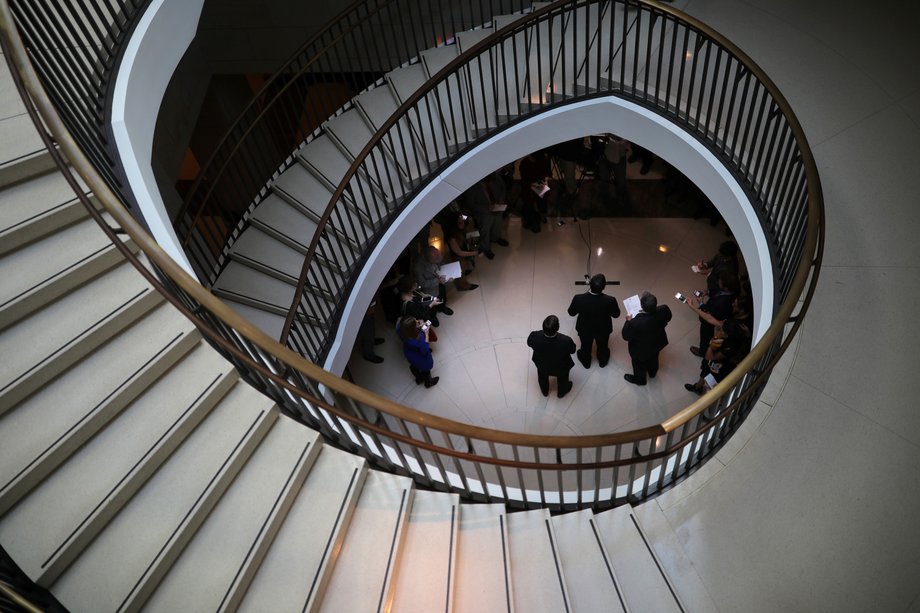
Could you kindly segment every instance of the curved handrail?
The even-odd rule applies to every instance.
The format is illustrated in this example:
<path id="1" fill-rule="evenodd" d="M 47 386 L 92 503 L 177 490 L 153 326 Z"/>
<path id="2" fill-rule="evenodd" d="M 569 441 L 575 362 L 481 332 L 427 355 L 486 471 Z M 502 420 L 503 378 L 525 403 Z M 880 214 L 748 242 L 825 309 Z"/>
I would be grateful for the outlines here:
<path id="1" fill-rule="evenodd" d="M 460 423 L 427 414 L 399 405 L 328 373 L 270 338 L 217 299 L 179 267 L 127 212 L 69 134 L 31 65 L 11 18 L 6 0 L 0 1 L 0 28 L 8 59 L 15 64 L 14 77 L 21 76 L 31 101 L 26 104 L 38 127 L 43 120 L 61 149 L 117 224 L 138 245 L 159 273 L 159 279 L 128 251 L 82 193 L 57 150 L 51 152 L 87 208 L 135 267 L 243 372 L 245 378 L 276 400 L 285 411 L 387 469 L 408 474 L 434 487 L 450 489 L 475 499 L 500 500 L 529 507 L 538 504 L 563 508 L 612 505 L 649 492 L 654 469 L 659 471 L 658 487 L 695 466 L 675 467 L 671 478 L 665 478 L 669 460 L 685 452 L 703 457 L 714 424 L 700 419 L 700 411 L 723 400 L 722 393 L 757 366 L 762 370 L 755 380 L 762 382 L 781 355 L 760 342 L 737 370 L 711 392 L 673 418 L 639 431 L 581 437 L 514 434 Z M 815 191 L 809 193 L 809 212 L 814 214 L 805 247 L 813 259 L 804 258 L 791 286 L 800 296 L 812 272 L 801 311 L 793 317 L 794 302 L 784 303 L 769 331 L 777 340 L 791 321 L 793 327 L 781 345 L 784 350 L 799 326 L 813 293 L 823 245 L 821 195 L 814 163 L 806 148 L 802 156 Z M 721 428 L 732 428 L 755 386 L 750 386 L 743 395 L 722 408 L 718 421 Z M 613 470 L 610 486 L 595 476 L 593 493 L 581 481 L 608 469 Z M 574 473 L 579 481 L 575 500 L 570 497 L 564 481 Z M 624 486 L 617 468 L 629 466 L 628 484 Z M 544 479 L 556 478 L 559 489 L 544 488 Z M 575 452 L 575 462 L 565 462 L 561 452 Z M 635 467 L 642 469 L 643 483 L 635 484 Z M 464 472 L 461 462 L 472 463 L 475 472 Z M 378 413 L 378 420 L 361 414 L 367 409 Z M 795 122 L 792 128 L 805 144 L 800 126 Z M 604 457 L 607 447 L 615 449 L 614 457 Z M 49 146 L 52 139 L 39 128 Z M 505 482 L 517 476 L 516 486 Z M 539 489 L 527 481 L 539 480 Z"/>
<path id="2" fill-rule="evenodd" d="M 663 431 L 672 431 L 709 408 L 738 383 L 764 356 L 774 342 L 779 338 L 788 322 L 794 322 L 794 328 L 780 355 L 801 323 L 792 315 L 809 275 L 814 274 L 799 313 L 803 315 L 811 301 L 823 252 L 823 197 L 815 162 L 803 130 L 788 102 L 773 82 L 753 60 L 738 47 L 698 20 L 674 8 L 657 3 L 633 1 L 634 5 L 647 4 L 688 24 L 715 40 L 739 59 L 766 88 L 790 124 L 803 159 L 809 191 L 808 215 L 817 222 L 809 225 L 803 253 L 818 253 L 813 261 L 803 258 L 792 281 L 790 295 L 781 305 L 771 325 L 758 344 L 740 364 L 708 394 L 704 395 L 661 424 Z M 281 343 L 286 342 L 305 288 L 306 277 L 323 232 L 332 214 L 341 204 L 346 190 L 390 131 L 412 110 L 450 76 L 454 75 L 488 50 L 499 46 L 506 40 L 531 24 L 558 12 L 561 7 L 593 4 L 594 0 L 558 0 L 503 27 L 492 36 L 477 43 L 453 59 L 401 104 L 374 134 L 349 167 L 332 196 L 320 220 L 306 255 L 292 304 L 281 337 Z M 770 369 L 777 360 L 771 360 Z"/>

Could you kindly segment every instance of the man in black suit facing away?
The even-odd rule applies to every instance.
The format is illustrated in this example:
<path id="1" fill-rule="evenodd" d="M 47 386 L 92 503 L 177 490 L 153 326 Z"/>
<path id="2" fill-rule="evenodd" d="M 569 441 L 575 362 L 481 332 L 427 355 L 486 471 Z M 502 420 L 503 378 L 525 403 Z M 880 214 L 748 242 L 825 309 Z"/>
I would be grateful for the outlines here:
<path id="1" fill-rule="evenodd" d="M 625 380 L 636 385 L 647 385 L 647 376 L 654 378 L 659 368 L 659 353 L 669 343 L 665 328 L 673 315 L 667 305 L 659 306 L 654 295 L 646 291 L 640 296 L 641 311 L 633 318 L 628 315 L 621 332 L 623 339 L 627 341 L 633 369 L 633 373 L 624 375 Z"/>
<path id="2" fill-rule="evenodd" d="M 527 340 L 527 345 L 534 350 L 532 360 L 537 367 L 539 385 L 543 395 L 548 397 L 549 389 L 548 376 L 555 376 L 557 380 L 557 389 L 558 397 L 562 398 L 572 389 L 573 385 L 569 380 L 569 372 L 574 365 L 571 354 L 575 353 L 576 349 L 574 342 L 569 336 L 558 332 L 560 326 L 558 317 L 550 314 L 543 322 L 542 330 L 532 331 Z"/>
<path id="3" fill-rule="evenodd" d="M 589 291 L 585 293 L 574 296 L 567 311 L 569 315 L 578 317 L 576 324 L 576 331 L 579 337 L 581 346 L 577 354 L 580 361 L 585 368 L 590 368 L 592 357 L 592 346 L 595 342 L 597 346 L 596 351 L 599 367 L 606 367 L 610 357 L 610 350 L 608 344 L 609 337 L 613 330 L 612 319 L 619 317 L 620 311 L 616 298 L 602 293 L 607 283 L 604 274 L 596 274 L 589 280 Z"/>

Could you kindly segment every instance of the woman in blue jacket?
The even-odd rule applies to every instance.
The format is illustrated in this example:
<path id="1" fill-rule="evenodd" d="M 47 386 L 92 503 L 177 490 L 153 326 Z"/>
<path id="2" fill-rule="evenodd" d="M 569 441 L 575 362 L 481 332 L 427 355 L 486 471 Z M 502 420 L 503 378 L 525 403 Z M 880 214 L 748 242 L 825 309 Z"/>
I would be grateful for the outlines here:
<path id="1" fill-rule="evenodd" d="M 432 377 L 433 359 L 431 348 L 427 339 L 427 328 L 423 329 L 419 326 L 419 322 L 414 317 L 406 316 L 399 322 L 398 331 L 403 341 L 403 352 L 409 363 L 410 370 L 414 376 L 417 384 L 424 383 L 425 387 L 429 388 L 437 384 L 439 377 Z"/>

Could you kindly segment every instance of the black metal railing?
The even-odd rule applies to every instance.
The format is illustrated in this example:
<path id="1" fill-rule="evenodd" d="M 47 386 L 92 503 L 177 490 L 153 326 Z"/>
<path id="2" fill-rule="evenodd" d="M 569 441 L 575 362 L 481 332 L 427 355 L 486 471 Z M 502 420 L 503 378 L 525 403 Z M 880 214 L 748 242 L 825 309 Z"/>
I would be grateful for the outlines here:
<path id="1" fill-rule="evenodd" d="M 47 86 L 48 94 L 62 113 L 68 129 L 110 187 L 129 208 L 133 208 L 133 196 L 124 177 L 109 127 L 113 78 L 125 44 L 138 20 L 151 0 L 109 0 L 102 2 L 87 0 L 33 0 L 11 4 L 11 10 L 18 27 L 28 42 L 29 58 Z"/>
<path id="2" fill-rule="evenodd" d="M 782 119 L 780 101 L 754 73 L 755 68 L 725 44 L 706 34 L 703 26 L 663 8 L 627 1 L 571 0 L 553 3 L 510 25 L 462 53 L 399 107 L 357 156 L 334 193 L 310 245 L 281 340 L 314 362 L 324 360 L 359 268 L 390 223 L 417 192 L 454 157 L 522 119 L 539 112 L 591 98 L 613 96 L 635 102 L 663 116 L 697 138 L 733 173 L 760 215 L 777 281 L 773 307 L 788 299 L 790 284 L 802 258 L 808 197 L 804 163 L 790 123 Z M 358 248 L 342 248 L 341 236 L 352 236 Z M 308 290 L 323 287 L 323 296 Z M 310 324 L 322 320 L 324 327 Z"/>
<path id="3" fill-rule="evenodd" d="M 409 62 L 417 62 L 420 51 L 452 41 L 454 33 L 489 23 L 493 15 L 516 12 L 530 4 L 525 0 L 480 0 L 464 2 L 453 0 L 365 0 L 355 3 L 309 41 L 276 74 L 251 101 L 200 170 L 172 223 L 197 275 L 206 285 L 213 283 L 225 263 L 225 248 L 238 237 L 250 213 L 269 192 L 267 180 L 273 179 L 294 162 L 294 150 L 323 133 L 324 121 L 351 108 L 351 99 L 359 92 L 382 84 L 381 75 Z"/>
<path id="4" fill-rule="evenodd" d="M 629 2 L 638 12 L 633 27 L 612 20 L 625 39 L 597 37 L 605 49 L 651 48 L 695 49 L 717 77 L 703 78 L 695 61 L 682 68 L 662 55 L 661 68 L 649 75 L 611 52 L 615 65 L 571 72 L 597 78 L 597 83 L 549 85 L 545 98 L 541 80 L 528 91 L 541 91 L 527 110 L 538 110 L 580 95 L 609 95 L 618 92 L 669 115 L 713 149 L 747 186 L 773 244 L 781 298 L 768 331 L 741 364 L 712 390 L 672 417 L 641 430 L 583 437 L 525 435 L 472 426 L 429 415 L 390 401 L 328 373 L 272 339 L 218 300 L 165 254 L 126 209 L 65 126 L 61 112 L 47 96 L 6 10 L 6 0 L 0 0 L 3 45 L 20 89 L 27 90 L 27 107 L 47 143 L 60 145 L 51 154 L 95 220 L 145 278 L 200 330 L 205 338 L 240 371 L 245 379 L 276 401 L 288 415 L 320 431 L 327 439 L 368 459 L 375 466 L 411 477 L 426 487 L 459 493 L 467 499 L 506 503 L 514 507 L 546 507 L 557 510 L 609 507 L 650 497 L 694 470 L 743 422 L 774 367 L 796 333 L 813 296 L 823 252 L 823 200 L 815 164 L 803 132 L 789 106 L 769 78 L 737 48 L 707 27 L 670 9 Z M 458 67 L 470 70 L 496 41 L 514 46 L 513 37 L 563 15 L 562 6 L 576 8 L 594 4 L 568 1 L 542 9 L 529 22 L 515 24 L 468 51 L 404 104 L 397 115 L 375 136 L 352 167 L 351 174 L 368 170 L 366 156 L 383 142 L 409 109 L 418 109 L 408 129 L 420 129 L 421 108 L 437 109 L 441 84 L 450 79 L 470 82 L 470 72 L 456 76 Z M 71 174 L 68 164 L 78 171 L 97 198 L 109 219 L 98 212 Z M 130 236 L 156 270 L 156 276 L 118 238 L 120 232 Z M 508 123 L 496 115 L 479 124 L 486 130 L 497 130 Z M 653 26 L 638 42 L 628 36 L 634 26 L 639 34 L 644 19 Z M 720 107 L 723 123 L 698 109 Z M 650 90 L 649 82 L 659 83 L 666 95 Z M 339 199 L 352 183 L 344 182 L 336 192 Z M 765 115 L 748 116 L 748 109 L 764 109 Z M 690 86 L 693 81 L 709 83 L 705 90 Z M 655 21 L 667 33 L 657 35 Z M 708 99 L 705 91 L 722 93 Z M 457 140 L 458 151 L 469 144 Z M 758 92 L 754 99 L 743 92 Z"/>

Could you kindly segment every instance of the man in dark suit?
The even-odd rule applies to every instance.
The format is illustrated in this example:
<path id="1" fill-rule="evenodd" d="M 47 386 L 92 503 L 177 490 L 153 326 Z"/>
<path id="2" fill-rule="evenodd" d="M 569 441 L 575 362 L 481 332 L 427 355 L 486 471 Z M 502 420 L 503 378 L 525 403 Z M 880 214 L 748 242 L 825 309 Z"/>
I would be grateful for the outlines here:
<path id="1" fill-rule="evenodd" d="M 604 274 L 596 274 L 590 279 L 588 292 L 574 296 L 567 311 L 569 315 L 578 317 L 576 324 L 576 331 L 579 337 L 581 346 L 577 354 L 580 361 L 585 368 L 590 368 L 593 343 L 597 345 L 596 354 L 600 368 L 606 366 L 610 357 L 610 350 L 608 346 L 609 337 L 613 330 L 612 319 L 619 317 L 620 311 L 616 298 L 602 293 L 607 283 Z"/>
<path id="2" fill-rule="evenodd" d="M 572 389 L 573 385 L 569 379 L 569 372 L 574 365 L 571 355 L 577 350 L 574 342 L 569 336 L 559 333 L 559 320 L 557 316 L 551 315 L 544 319 L 542 330 L 530 332 L 526 344 L 534 350 L 532 360 L 537 367 L 539 385 L 543 395 L 548 397 L 549 389 L 548 377 L 554 375 L 557 379 L 557 389 L 558 397 L 562 398 Z"/>
<path id="3" fill-rule="evenodd" d="M 659 352 L 669 343 L 665 328 L 673 315 L 667 305 L 659 306 L 654 295 L 646 291 L 640 297 L 641 310 L 634 318 L 628 315 L 621 332 L 623 339 L 627 341 L 633 369 L 633 373 L 624 375 L 625 380 L 636 385 L 647 385 L 647 376 L 654 378 L 659 368 Z"/>

